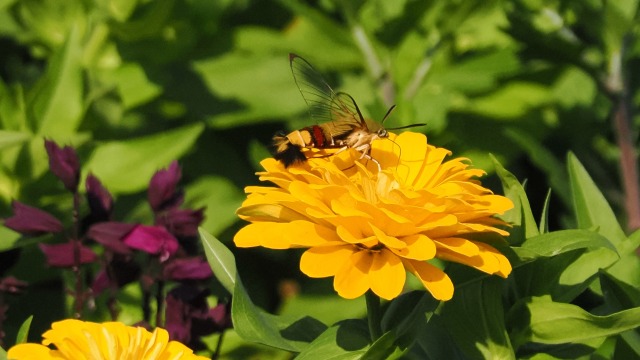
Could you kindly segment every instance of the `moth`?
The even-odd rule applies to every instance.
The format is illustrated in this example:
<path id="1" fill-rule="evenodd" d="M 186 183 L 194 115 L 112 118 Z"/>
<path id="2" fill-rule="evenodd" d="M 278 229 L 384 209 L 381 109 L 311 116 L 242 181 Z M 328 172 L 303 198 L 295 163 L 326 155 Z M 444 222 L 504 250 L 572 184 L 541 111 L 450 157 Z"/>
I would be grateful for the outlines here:
<path id="1" fill-rule="evenodd" d="M 289 54 L 290 65 L 295 82 L 303 98 L 308 106 L 310 115 L 316 124 L 286 134 L 282 132 L 277 134 L 273 138 L 273 148 L 274 158 L 282 162 L 287 167 L 306 162 L 307 158 L 303 150 L 312 148 L 323 149 L 339 149 L 334 155 L 348 149 L 353 149 L 362 154 L 360 159 L 365 158 L 374 162 L 380 170 L 380 163 L 370 156 L 371 145 L 374 140 L 388 138 L 389 133 L 382 125 L 395 106 L 391 107 L 381 122 L 372 121 L 364 118 L 354 98 L 345 92 L 335 92 L 309 62 L 295 54 Z M 389 129 L 393 130 L 425 125 L 426 124 L 412 124 L 407 126 Z"/>

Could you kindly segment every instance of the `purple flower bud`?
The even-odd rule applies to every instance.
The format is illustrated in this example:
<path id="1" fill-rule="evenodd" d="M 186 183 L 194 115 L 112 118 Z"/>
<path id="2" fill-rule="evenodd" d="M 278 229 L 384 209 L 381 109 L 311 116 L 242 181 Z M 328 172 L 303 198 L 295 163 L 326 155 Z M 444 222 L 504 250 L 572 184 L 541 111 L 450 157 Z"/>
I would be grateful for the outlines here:
<path id="1" fill-rule="evenodd" d="M 177 239 L 172 235 L 163 227 L 141 225 L 137 225 L 131 232 L 126 235 L 123 241 L 127 245 L 132 248 L 146 252 L 153 255 L 159 255 L 160 261 L 162 262 L 166 261 L 169 257 L 177 251 L 179 246 Z"/>
<path id="2" fill-rule="evenodd" d="M 178 237 L 193 237 L 198 235 L 198 227 L 204 219 L 204 208 L 198 209 L 197 210 L 172 208 L 163 213 L 157 217 L 157 225 L 161 225 L 167 228 L 169 232 Z"/>
<path id="3" fill-rule="evenodd" d="M 113 207 L 113 198 L 106 188 L 102 184 L 96 176 L 89 174 L 86 179 L 86 183 L 87 199 L 90 210 L 90 217 L 92 223 L 104 221 L 108 221 L 110 219 Z"/>
<path id="4" fill-rule="evenodd" d="M 13 201 L 12 206 L 14 214 L 12 217 L 6 219 L 4 223 L 5 226 L 21 234 L 31 236 L 36 236 L 48 233 L 57 233 L 62 231 L 63 227 L 60 221 L 50 214 L 42 210 L 21 203 L 17 201 Z"/>
<path id="5" fill-rule="evenodd" d="M 155 173 L 150 182 L 148 192 L 148 200 L 152 209 L 157 212 L 163 209 L 179 206 L 182 202 L 184 200 L 182 192 L 177 192 L 176 187 L 181 177 L 181 170 L 177 161 L 173 161 L 167 169 L 160 170 Z"/>
<path id="6" fill-rule="evenodd" d="M 97 242 L 114 252 L 120 254 L 131 254 L 131 249 L 123 242 L 123 238 L 133 230 L 136 226 L 135 224 L 131 224 L 115 222 L 103 222 L 92 225 L 89 230 L 87 236 Z"/>
<path id="7" fill-rule="evenodd" d="M 66 189 L 75 193 L 78 187 L 80 172 L 80 164 L 75 149 L 69 146 L 66 146 L 62 149 L 54 142 L 50 140 L 45 140 L 45 147 L 49 157 L 50 170 L 62 181 Z"/>
<path id="8" fill-rule="evenodd" d="M 77 265 L 75 261 L 74 248 L 75 244 L 71 241 L 66 243 L 56 244 L 39 244 L 40 249 L 44 253 L 49 266 L 67 268 Z M 97 255 L 89 248 L 83 245 L 80 245 L 80 264 L 94 263 L 97 259 Z"/>
<path id="9" fill-rule="evenodd" d="M 213 275 L 210 265 L 201 257 L 193 257 L 189 258 L 177 258 L 167 263 L 163 270 L 163 275 L 165 279 L 178 280 L 199 280 L 208 278 Z"/>

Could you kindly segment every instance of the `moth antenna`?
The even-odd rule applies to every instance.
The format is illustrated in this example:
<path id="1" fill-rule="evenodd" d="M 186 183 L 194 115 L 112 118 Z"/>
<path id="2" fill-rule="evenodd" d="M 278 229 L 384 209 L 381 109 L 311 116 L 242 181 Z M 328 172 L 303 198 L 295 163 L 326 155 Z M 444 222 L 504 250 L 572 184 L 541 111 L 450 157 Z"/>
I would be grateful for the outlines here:
<path id="1" fill-rule="evenodd" d="M 396 105 L 394 104 L 389 108 L 387 112 L 383 118 L 381 122 L 381 124 L 384 124 L 385 121 L 389 116 L 394 109 L 395 109 Z"/>
<path id="2" fill-rule="evenodd" d="M 387 130 L 397 130 L 409 128 L 422 126 L 426 126 L 428 124 L 424 123 L 415 123 L 417 124 L 412 124 L 404 126 L 391 128 L 387 128 Z"/>

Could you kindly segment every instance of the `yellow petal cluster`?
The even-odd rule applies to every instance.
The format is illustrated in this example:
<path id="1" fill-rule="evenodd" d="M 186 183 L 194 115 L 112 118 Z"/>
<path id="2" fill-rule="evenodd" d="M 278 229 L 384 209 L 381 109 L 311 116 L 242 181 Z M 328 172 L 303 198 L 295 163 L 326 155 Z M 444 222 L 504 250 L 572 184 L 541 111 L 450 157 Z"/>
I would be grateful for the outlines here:
<path id="1" fill-rule="evenodd" d="M 46 360 L 50 359 L 61 360 L 205 360 L 208 358 L 194 355 L 191 349 L 176 341 L 169 341 L 169 336 L 166 330 L 157 327 L 152 333 L 141 327 L 127 326 L 118 322 L 94 323 L 72 319 L 68 319 L 51 324 L 52 328 L 44 333 L 42 344 L 28 343 L 18 344 L 8 350 L 8 360 Z M 48 346 L 53 344 L 54 348 Z"/>
<path id="2" fill-rule="evenodd" d="M 475 233 L 493 233 L 506 236 L 505 224 L 494 216 L 514 207 L 510 200 L 483 187 L 477 179 L 484 171 L 470 168 L 466 159 L 460 158 L 444 161 L 451 151 L 429 145 L 424 134 L 405 132 L 400 135 L 372 142 L 371 159 L 359 159 L 361 154 L 352 149 L 327 157 L 312 158 L 302 166 L 287 168 L 272 158 L 260 162 L 266 171 L 258 173 L 261 181 L 269 181 L 278 187 L 255 186 L 246 188 L 248 196 L 237 213 L 243 219 L 250 222 L 235 235 L 234 242 L 239 247 L 261 246 L 273 249 L 308 248 L 301 257 L 300 266 L 302 272 L 313 278 L 334 277 L 334 288 L 341 297 L 352 299 L 360 296 L 370 289 L 381 298 L 392 299 L 400 294 L 405 284 L 407 271 L 415 275 L 432 295 L 439 300 L 451 299 L 454 289 L 452 281 L 442 270 L 428 261 L 436 258 L 463 264 L 487 273 L 506 277 L 512 270 L 507 258 L 492 246 L 473 239 Z"/>

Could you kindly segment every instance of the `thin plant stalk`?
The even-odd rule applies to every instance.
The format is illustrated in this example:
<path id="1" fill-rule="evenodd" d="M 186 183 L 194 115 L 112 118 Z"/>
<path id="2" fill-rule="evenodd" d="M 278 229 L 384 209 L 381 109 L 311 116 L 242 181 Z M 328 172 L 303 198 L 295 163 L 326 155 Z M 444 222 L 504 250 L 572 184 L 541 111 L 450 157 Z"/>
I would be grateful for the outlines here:
<path id="1" fill-rule="evenodd" d="M 367 306 L 367 313 L 369 330 L 372 343 L 382 336 L 381 322 L 382 314 L 380 300 L 381 299 L 370 290 L 365 293 L 366 304 Z"/>
<path id="2" fill-rule="evenodd" d="M 75 299 L 74 310 L 74 318 L 79 319 L 81 318 L 84 301 L 83 282 L 81 270 L 81 241 L 79 238 L 79 231 L 80 223 L 79 219 L 80 195 L 76 190 L 73 195 L 73 199 L 72 222 L 73 220 L 72 228 L 71 241 L 73 245 L 73 253 L 74 265 L 72 269 L 75 279 L 75 288 L 74 295 Z"/>

